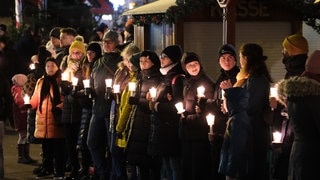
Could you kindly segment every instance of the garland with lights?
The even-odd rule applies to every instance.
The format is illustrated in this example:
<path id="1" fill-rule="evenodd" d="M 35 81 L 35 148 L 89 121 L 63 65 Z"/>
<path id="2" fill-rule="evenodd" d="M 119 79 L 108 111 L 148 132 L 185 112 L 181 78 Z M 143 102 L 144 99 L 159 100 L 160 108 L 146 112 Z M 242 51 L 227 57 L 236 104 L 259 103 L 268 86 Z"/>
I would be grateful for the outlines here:
<path id="1" fill-rule="evenodd" d="M 134 20 L 134 24 L 141 26 L 153 23 L 157 24 L 166 23 L 176 23 L 180 17 L 182 17 L 194 11 L 199 9 L 205 5 L 212 5 L 218 2 L 215 0 L 176 0 L 177 5 L 169 7 L 166 12 L 167 13 L 161 14 L 155 14 L 135 15 L 133 16 Z M 301 19 L 308 25 L 312 27 L 314 30 L 320 34 L 320 2 L 314 3 L 314 0 L 287 0 L 283 2 L 289 6 L 299 14 Z"/>
<path id="2" fill-rule="evenodd" d="M 167 13 L 161 14 L 153 14 L 137 15 L 133 15 L 134 20 L 134 24 L 141 26 L 147 24 L 153 23 L 157 24 L 166 23 L 176 23 L 179 18 L 183 16 L 201 8 L 202 6 L 211 4 L 216 3 L 216 0 L 200 0 L 202 1 L 196 0 L 176 0 L 177 5 L 169 7 L 166 12 Z"/>
<path id="3" fill-rule="evenodd" d="M 300 15 L 301 20 L 302 20 L 308 25 L 313 28 L 316 32 L 320 34 L 320 3 L 318 2 L 316 3 L 315 4 L 313 0 L 306 1 L 308 0 L 303 1 L 301 0 L 287 0 L 287 4 L 293 9 L 299 13 Z"/>

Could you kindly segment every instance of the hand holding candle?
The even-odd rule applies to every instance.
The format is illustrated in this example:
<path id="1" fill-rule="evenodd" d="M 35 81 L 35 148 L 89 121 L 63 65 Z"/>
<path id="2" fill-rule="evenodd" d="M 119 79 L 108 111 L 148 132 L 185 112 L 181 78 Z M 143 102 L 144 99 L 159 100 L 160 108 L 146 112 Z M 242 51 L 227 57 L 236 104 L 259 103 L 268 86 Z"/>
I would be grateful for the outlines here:
<path id="1" fill-rule="evenodd" d="M 119 100 L 120 86 L 119 84 L 114 84 L 113 87 L 113 93 L 115 94 L 116 98 L 116 103 L 119 104 Z"/>
<path id="2" fill-rule="evenodd" d="M 90 79 L 87 79 L 83 80 L 84 89 L 85 88 L 90 88 Z"/>
<path id="3" fill-rule="evenodd" d="M 281 143 L 282 134 L 280 132 L 276 131 L 274 132 L 273 133 L 273 143 Z"/>
<path id="4" fill-rule="evenodd" d="M 149 89 L 149 92 L 153 102 L 154 100 L 155 102 L 156 93 L 157 89 L 154 87 L 153 87 Z"/>
<path id="5" fill-rule="evenodd" d="M 112 86 L 112 79 L 105 79 L 106 88 L 111 88 Z"/>
<path id="6" fill-rule="evenodd" d="M 204 92 L 205 94 L 205 88 L 203 86 L 199 86 L 197 89 L 197 96 L 198 98 L 205 97 Z"/>
<path id="7" fill-rule="evenodd" d="M 68 71 L 64 71 L 61 75 L 61 80 L 64 81 L 69 81 L 69 72 Z"/>
<path id="8" fill-rule="evenodd" d="M 206 118 L 207 122 L 210 128 L 210 132 L 208 133 L 213 134 L 213 127 L 215 119 L 215 116 L 210 113 L 206 116 Z"/>
<path id="9" fill-rule="evenodd" d="M 128 84 L 129 88 L 130 96 L 134 96 L 134 92 L 136 91 L 136 82 L 129 82 Z"/>
<path id="10" fill-rule="evenodd" d="M 23 98 L 24 102 L 24 104 L 30 104 L 30 98 L 26 93 Z"/>
<path id="11" fill-rule="evenodd" d="M 183 107 L 183 103 L 181 102 L 179 102 L 175 104 L 175 106 L 178 112 L 176 113 L 180 114 L 184 114 L 182 113 L 186 111 L 185 110 Z"/>

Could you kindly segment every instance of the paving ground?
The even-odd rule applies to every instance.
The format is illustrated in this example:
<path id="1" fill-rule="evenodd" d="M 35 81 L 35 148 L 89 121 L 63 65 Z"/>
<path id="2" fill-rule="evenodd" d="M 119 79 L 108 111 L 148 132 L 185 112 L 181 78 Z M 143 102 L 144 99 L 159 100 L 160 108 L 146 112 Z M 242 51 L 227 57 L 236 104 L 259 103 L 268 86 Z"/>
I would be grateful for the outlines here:
<path id="1" fill-rule="evenodd" d="M 33 180 L 36 178 L 35 177 L 32 173 L 33 169 L 38 166 L 37 164 L 31 165 L 21 164 L 17 163 L 17 148 L 16 150 L 18 136 L 15 131 L 14 131 L 10 128 L 6 127 L 6 132 L 4 138 L 3 147 L 4 145 L 4 164 L 5 176 L 4 180 Z M 38 162 L 40 162 L 40 158 L 41 146 L 38 144 L 31 144 L 30 155 L 32 158 L 38 160 Z"/>

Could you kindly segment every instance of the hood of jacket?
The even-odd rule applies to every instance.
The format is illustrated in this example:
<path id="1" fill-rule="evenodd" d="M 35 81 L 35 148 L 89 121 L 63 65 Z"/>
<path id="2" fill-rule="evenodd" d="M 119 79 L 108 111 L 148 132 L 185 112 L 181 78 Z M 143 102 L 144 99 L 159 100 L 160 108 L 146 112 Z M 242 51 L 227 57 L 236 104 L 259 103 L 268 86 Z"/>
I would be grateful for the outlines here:
<path id="1" fill-rule="evenodd" d="M 320 84 L 318 81 L 305 77 L 292 77 L 294 78 L 284 79 L 282 80 L 277 83 L 278 89 L 278 97 L 280 101 L 284 104 L 287 98 L 295 97 L 312 96 L 319 96 L 320 94 Z"/>

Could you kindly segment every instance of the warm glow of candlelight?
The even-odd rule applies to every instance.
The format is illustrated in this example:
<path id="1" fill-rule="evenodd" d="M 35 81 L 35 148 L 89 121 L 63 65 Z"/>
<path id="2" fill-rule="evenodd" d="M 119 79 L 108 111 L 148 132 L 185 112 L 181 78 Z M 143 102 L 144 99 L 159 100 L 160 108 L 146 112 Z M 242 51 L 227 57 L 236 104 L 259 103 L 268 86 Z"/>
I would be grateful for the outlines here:
<path id="1" fill-rule="evenodd" d="M 35 64 L 33 63 L 32 62 L 29 66 L 30 69 L 33 70 L 36 68 Z"/>
<path id="2" fill-rule="evenodd" d="M 83 80 L 84 89 L 85 88 L 90 88 L 90 79 L 87 79 Z"/>
<path id="3" fill-rule="evenodd" d="M 210 113 L 206 116 L 207 124 L 210 126 L 214 125 L 215 117 L 215 116 Z"/>
<path id="4" fill-rule="evenodd" d="M 105 83 L 107 88 L 111 88 L 112 86 L 112 79 L 105 79 Z"/>
<path id="5" fill-rule="evenodd" d="M 116 93 L 120 93 L 120 85 L 119 84 L 115 84 L 114 86 L 113 84 L 113 92 Z"/>
<path id="6" fill-rule="evenodd" d="M 279 131 L 275 131 L 274 133 L 273 131 L 273 142 L 276 143 L 281 143 L 281 139 L 282 135 Z"/>
<path id="7" fill-rule="evenodd" d="M 72 84 L 73 86 L 77 86 L 78 82 L 78 78 L 74 77 L 72 79 Z"/>
<path id="8" fill-rule="evenodd" d="M 197 96 L 200 97 L 205 97 L 204 92 L 205 92 L 205 88 L 203 86 L 199 86 L 197 89 Z"/>
<path id="9" fill-rule="evenodd" d="M 136 88 L 136 82 L 130 82 L 128 83 L 129 89 L 129 91 L 135 92 Z"/>
<path id="10" fill-rule="evenodd" d="M 277 91 L 278 91 L 277 87 L 271 87 L 270 90 L 270 97 L 276 97 L 277 99 L 278 95 Z"/>
<path id="11" fill-rule="evenodd" d="M 209 134 L 213 134 L 213 127 L 215 119 L 215 116 L 210 113 L 206 116 L 207 123 L 210 128 Z"/>
<path id="12" fill-rule="evenodd" d="M 225 92 L 222 88 L 221 92 L 222 100 L 226 99 L 225 98 Z"/>
<path id="13" fill-rule="evenodd" d="M 186 110 L 183 108 L 183 103 L 181 102 L 179 102 L 175 104 L 175 106 L 178 112 L 176 113 L 181 114 Z"/>
<path id="14" fill-rule="evenodd" d="M 156 96 L 157 90 L 155 87 L 151 87 L 149 90 L 150 95 L 153 100 Z"/>
<path id="15" fill-rule="evenodd" d="M 70 72 L 66 71 L 62 73 L 61 76 L 62 81 L 69 81 L 69 73 Z"/>
<path id="16" fill-rule="evenodd" d="M 30 104 L 30 99 L 29 95 L 25 94 L 23 98 L 24 102 L 24 104 Z"/>

